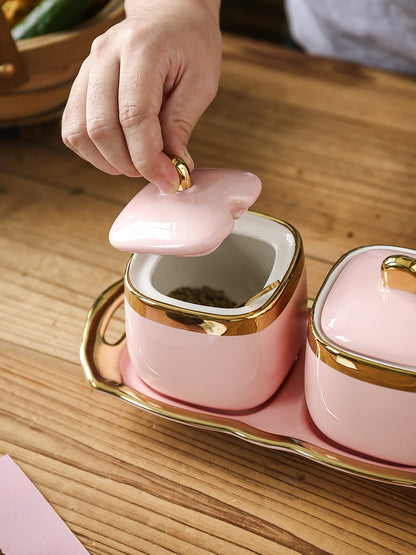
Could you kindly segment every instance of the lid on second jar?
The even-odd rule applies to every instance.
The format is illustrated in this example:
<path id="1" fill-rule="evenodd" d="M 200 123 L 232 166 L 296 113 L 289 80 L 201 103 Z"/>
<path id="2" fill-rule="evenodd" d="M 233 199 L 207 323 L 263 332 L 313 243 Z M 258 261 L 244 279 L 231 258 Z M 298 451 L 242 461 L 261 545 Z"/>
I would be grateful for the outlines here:
<path id="1" fill-rule="evenodd" d="M 381 361 L 394 367 L 405 368 L 416 373 L 416 343 L 415 339 L 416 303 L 416 252 L 408 249 L 380 245 L 360 248 L 350 252 L 340 261 L 329 275 L 315 302 L 315 322 L 329 343 L 349 352 L 371 360 Z"/>

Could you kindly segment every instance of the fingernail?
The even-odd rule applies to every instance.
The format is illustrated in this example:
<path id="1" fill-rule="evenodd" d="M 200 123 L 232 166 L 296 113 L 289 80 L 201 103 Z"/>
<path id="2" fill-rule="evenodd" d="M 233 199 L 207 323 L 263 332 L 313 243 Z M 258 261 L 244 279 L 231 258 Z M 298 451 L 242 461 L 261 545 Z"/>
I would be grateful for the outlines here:
<path id="1" fill-rule="evenodd" d="M 178 188 L 178 182 L 174 183 L 172 183 L 168 181 L 164 181 L 160 180 L 162 181 L 157 181 L 153 182 L 159 189 L 160 193 L 165 194 L 172 194 L 176 192 Z"/>

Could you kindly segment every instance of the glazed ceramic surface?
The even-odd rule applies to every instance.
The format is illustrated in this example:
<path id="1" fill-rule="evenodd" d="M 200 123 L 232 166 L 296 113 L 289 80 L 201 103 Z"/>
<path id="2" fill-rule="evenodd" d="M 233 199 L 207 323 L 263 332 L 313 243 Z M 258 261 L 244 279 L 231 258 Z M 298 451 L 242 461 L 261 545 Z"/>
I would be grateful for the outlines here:
<path id="1" fill-rule="evenodd" d="M 416 467 L 394 464 L 350 452 L 342 446 L 333 442 L 319 432 L 309 416 L 304 396 L 304 349 L 300 354 L 289 374 L 275 396 L 268 402 L 253 410 L 235 413 L 208 410 L 200 408 L 169 398 L 149 387 L 139 378 L 126 348 L 126 336 L 114 339 L 113 319 L 118 322 L 117 313 L 124 300 L 123 280 L 119 280 L 100 294 L 89 311 L 84 331 L 80 354 L 86 377 L 94 389 L 109 394 L 138 408 L 159 416 L 204 429 L 228 433 L 240 439 L 265 447 L 285 451 L 332 468 L 358 476 L 397 485 L 416 488 Z"/>
<path id="2" fill-rule="evenodd" d="M 179 255 L 184 256 L 199 256 L 207 254 L 216 249 L 234 228 L 234 220 L 242 216 L 257 198 L 261 190 L 261 183 L 258 177 L 251 173 L 230 169 L 197 169 L 191 173 L 193 184 L 189 189 L 170 195 L 161 194 L 156 185 L 150 183 L 135 196 L 119 215 L 111 228 L 109 238 L 112 245 L 117 249 L 129 252 Z"/>
<path id="3" fill-rule="evenodd" d="M 126 292 L 125 308 L 127 343 L 130 357 L 139 377 L 149 386 L 166 395 L 195 405 L 226 410 L 245 410 L 263 403 L 274 394 L 288 373 L 306 337 L 307 294 L 303 252 L 300 237 L 292 227 L 278 220 L 248 212 L 235 223 L 235 229 L 211 255 L 194 258 L 134 254 L 128 266 L 125 275 Z M 176 300 L 168 294 L 178 286 L 200 287 L 205 285 L 222 290 L 238 305 L 262 290 L 264 285 L 280 280 L 280 285 L 248 305 L 229 309 L 197 305 Z"/>
<path id="4" fill-rule="evenodd" d="M 416 343 L 415 339 L 416 295 L 412 292 L 387 286 L 383 280 L 381 269 L 384 261 L 390 257 L 401 256 L 411 260 L 416 257 L 416 252 L 406 249 L 383 246 L 360 248 L 347 254 L 332 270 L 318 295 L 312 312 L 305 368 L 305 395 L 311 416 L 320 430 L 333 440 L 352 449 L 384 460 L 411 465 L 416 464 L 416 436 L 413 425 L 416 420 Z"/>

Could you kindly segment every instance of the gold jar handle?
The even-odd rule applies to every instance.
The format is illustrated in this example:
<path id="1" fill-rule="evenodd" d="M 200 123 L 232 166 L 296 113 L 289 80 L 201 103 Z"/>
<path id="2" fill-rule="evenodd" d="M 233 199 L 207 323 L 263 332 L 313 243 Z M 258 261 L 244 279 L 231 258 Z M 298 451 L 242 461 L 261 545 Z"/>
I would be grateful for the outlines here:
<path id="1" fill-rule="evenodd" d="M 192 181 L 191 177 L 190 172 L 185 162 L 181 159 L 177 157 L 173 157 L 172 161 L 176 168 L 178 173 L 180 182 L 179 184 L 178 191 L 184 191 L 192 186 Z"/>
<path id="2" fill-rule="evenodd" d="M 409 292 L 416 294 L 416 259 L 412 257 L 404 255 L 393 255 L 388 257 L 383 261 L 381 266 L 382 278 L 384 286 Z"/>

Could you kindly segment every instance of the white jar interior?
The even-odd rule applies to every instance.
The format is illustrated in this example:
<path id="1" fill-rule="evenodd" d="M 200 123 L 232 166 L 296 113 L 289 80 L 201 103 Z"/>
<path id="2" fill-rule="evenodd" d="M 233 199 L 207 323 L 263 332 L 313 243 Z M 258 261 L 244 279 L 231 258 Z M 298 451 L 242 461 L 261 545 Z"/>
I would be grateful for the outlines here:
<path id="1" fill-rule="evenodd" d="M 268 301 L 273 291 L 261 297 L 254 305 L 228 309 L 194 304 L 177 300 L 169 296 L 170 292 L 179 287 L 197 287 L 207 286 L 222 291 L 238 305 L 246 301 L 276 279 L 282 280 L 289 268 L 295 252 L 295 238 L 290 229 L 276 221 L 249 213 L 236 222 L 235 229 L 213 253 L 199 257 L 184 257 L 135 254 L 131 262 L 129 277 L 132 285 L 139 292 L 154 300 L 194 311 L 201 311 L 217 314 L 243 314 L 249 312 Z"/>

